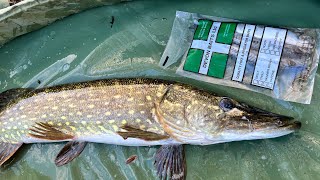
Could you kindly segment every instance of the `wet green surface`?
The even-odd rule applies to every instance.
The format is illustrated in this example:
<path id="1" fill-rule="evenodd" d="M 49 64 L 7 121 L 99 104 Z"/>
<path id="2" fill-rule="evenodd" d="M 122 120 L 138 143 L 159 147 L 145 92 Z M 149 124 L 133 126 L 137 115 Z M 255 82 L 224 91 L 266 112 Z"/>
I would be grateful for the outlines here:
<path id="1" fill-rule="evenodd" d="M 320 92 L 319 70 L 317 75 L 313 98 L 311 105 L 303 105 L 275 100 L 259 94 L 236 89 L 202 83 L 177 77 L 172 73 L 159 69 L 157 65 L 169 36 L 176 9 L 210 15 L 229 17 L 250 22 L 274 25 L 301 27 L 320 27 L 320 2 L 314 1 L 250 1 L 221 0 L 217 1 L 160 1 L 138 1 L 94 9 L 67 18 L 40 30 L 18 38 L 7 44 L 0 49 L 0 91 L 16 87 L 38 87 L 71 82 L 105 78 L 143 76 L 173 79 L 190 83 L 246 102 L 253 105 L 275 112 L 293 116 L 303 122 L 302 130 L 298 133 L 277 139 L 229 143 L 207 146 L 187 146 L 186 150 L 188 169 L 188 179 L 320 179 L 320 173 Z M 26 145 L 10 163 L 0 170 L 0 179 L 156 179 L 155 172 L 153 166 L 153 155 L 158 147 L 127 147 L 99 144 L 89 144 L 79 158 L 67 165 L 59 168 L 55 167 L 53 160 L 64 144 L 58 143 L 52 144 L 42 144 Z M 134 154 L 138 154 L 138 160 L 130 165 L 125 165 L 125 159 Z M 115 20 L 113 27 L 109 27 L 112 15 Z"/>

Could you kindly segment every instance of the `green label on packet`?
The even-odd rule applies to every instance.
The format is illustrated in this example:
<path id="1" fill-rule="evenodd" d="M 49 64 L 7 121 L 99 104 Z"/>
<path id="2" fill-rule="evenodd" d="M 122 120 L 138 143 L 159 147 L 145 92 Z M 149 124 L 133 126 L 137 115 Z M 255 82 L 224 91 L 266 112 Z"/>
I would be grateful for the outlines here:
<path id="1" fill-rule="evenodd" d="M 221 24 L 216 41 L 218 43 L 231 44 L 232 42 L 236 27 L 236 23 L 221 23 Z"/>
<path id="2" fill-rule="evenodd" d="M 208 20 L 199 20 L 199 24 L 198 25 L 194 36 L 194 40 L 207 40 L 209 35 L 210 29 L 211 27 L 213 22 Z"/>
<path id="3" fill-rule="evenodd" d="M 209 68 L 208 73 L 207 75 L 213 77 L 219 78 L 223 78 L 224 76 L 225 71 L 227 63 L 228 56 L 227 54 L 213 53 L 210 64 Z"/>
<path id="4" fill-rule="evenodd" d="M 233 38 L 237 24 L 235 23 L 225 23 L 215 22 L 208 20 L 199 20 L 199 22 L 195 32 L 193 41 L 188 53 L 183 69 L 186 71 L 197 73 L 217 78 L 223 79 L 227 65 L 228 55 L 230 48 L 231 43 L 232 45 Z"/>
<path id="5" fill-rule="evenodd" d="M 198 73 L 200 66 L 204 51 L 202 50 L 194 49 L 190 49 L 185 63 L 183 69 L 187 71 Z"/>

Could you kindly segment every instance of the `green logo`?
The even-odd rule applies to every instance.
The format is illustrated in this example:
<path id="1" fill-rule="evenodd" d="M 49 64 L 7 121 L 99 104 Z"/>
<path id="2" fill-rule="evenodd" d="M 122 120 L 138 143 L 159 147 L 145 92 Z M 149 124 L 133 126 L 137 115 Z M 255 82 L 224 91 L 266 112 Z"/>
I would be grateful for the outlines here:
<path id="1" fill-rule="evenodd" d="M 199 23 L 195 32 L 192 45 L 188 52 L 186 60 L 183 69 L 186 71 L 203 74 L 213 77 L 223 79 L 227 63 L 229 50 L 231 45 L 237 24 L 235 23 L 215 23 L 209 20 L 199 20 Z M 217 31 L 217 24 L 219 28 Z M 207 61 L 209 57 L 210 61 Z M 214 42 L 211 41 L 214 40 Z"/>

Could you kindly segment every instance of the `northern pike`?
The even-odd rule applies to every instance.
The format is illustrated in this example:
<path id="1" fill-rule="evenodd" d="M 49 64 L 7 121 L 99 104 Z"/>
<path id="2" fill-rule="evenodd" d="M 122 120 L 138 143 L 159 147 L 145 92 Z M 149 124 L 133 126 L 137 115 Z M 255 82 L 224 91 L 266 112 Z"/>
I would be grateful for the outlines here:
<path id="1" fill-rule="evenodd" d="M 161 145 L 155 156 L 155 165 L 159 179 L 186 179 L 186 164 L 183 144 L 200 145 L 207 145 L 234 141 L 273 138 L 289 134 L 300 128 L 302 123 L 292 120 L 293 118 L 272 113 L 236 101 L 230 98 L 218 96 L 206 91 L 182 83 L 151 79 L 115 79 L 113 80 L 100 80 L 61 85 L 37 89 L 24 89 L 20 88 L 8 90 L 0 94 L 0 165 L 7 161 L 24 143 L 42 143 L 68 141 L 58 154 L 55 160 L 55 165 L 60 166 L 69 162 L 80 154 L 88 142 L 101 143 L 130 146 L 148 146 Z"/>

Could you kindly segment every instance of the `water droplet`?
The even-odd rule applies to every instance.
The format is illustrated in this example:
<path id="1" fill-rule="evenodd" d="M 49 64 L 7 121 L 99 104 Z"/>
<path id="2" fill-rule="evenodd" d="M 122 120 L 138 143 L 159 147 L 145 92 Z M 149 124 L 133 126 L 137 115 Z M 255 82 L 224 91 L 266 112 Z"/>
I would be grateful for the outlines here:
<path id="1" fill-rule="evenodd" d="M 67 71 L 69 69 L 70 65 L 71 64 L 68 63 L 64 64 L 62 68 L 63 72 Z"/>
<path id="2" fill-rule="evenodd" d="M 109 156 L 111 160 L 111 161 L 115 161 L 116 158 L 115 157 L 113 154 L 110 154 Z"/>

